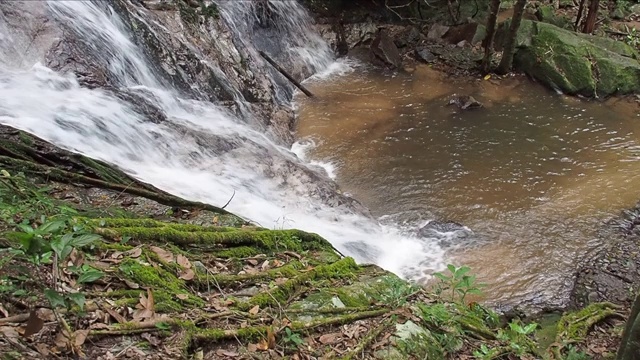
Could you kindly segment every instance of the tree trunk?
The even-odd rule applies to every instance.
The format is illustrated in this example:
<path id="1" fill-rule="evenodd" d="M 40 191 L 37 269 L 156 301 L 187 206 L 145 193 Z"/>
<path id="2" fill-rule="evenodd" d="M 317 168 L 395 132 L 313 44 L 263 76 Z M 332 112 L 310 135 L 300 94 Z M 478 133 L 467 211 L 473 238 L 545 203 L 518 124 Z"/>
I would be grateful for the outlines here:
<path id="1" fill-rule="evenodd" d="M 505 74 L 510 71 L 512 66 L 516 43 L 516 38 L 522 19 L 527 0 L 518 0 L 514 6 L 514 11 L 509 30 L 509 33 L 507 34 L 503 48 L 503 53 L 502 58 L 497 70 L 497 74 Z"/>
<path id="2" fill-rule="evenodd" d="M 577 32 L 581 21 L 584 10 L 584 7 L 586 0 L 580 0 L 580 2 L 579 7 L 574 26 L 574 30 Z"/>
<path id="3" fill-rule="evenodd" d="M 588 13 L 585 22 L 583 29 L 583 33 L 591 33 L 594 31 L 598 13 L 600 0 L 590 0 L 590 4 Z"/>
<path id="4" fill-rule="evenodd" d="M 640 293 L 638 293 L 632 307 L 630 315 L 622 335 L 622 339 L 617 354 L 616 360 L 640 360 Z"/>
<path id="5" fill-rule="evenodd" d="M 487 35 L 484 46 L 485 46 L 484 56 L 481 68 L 484 73 L 488 73 L 490 71 L 491 61 L 493 50 L 493 45 L 495 32 L 496 28 L 497 16 L 499 11 L 501 0 L 491 0 L 490 7 L 490 14 L 488 19 L 487 28 Z"/>

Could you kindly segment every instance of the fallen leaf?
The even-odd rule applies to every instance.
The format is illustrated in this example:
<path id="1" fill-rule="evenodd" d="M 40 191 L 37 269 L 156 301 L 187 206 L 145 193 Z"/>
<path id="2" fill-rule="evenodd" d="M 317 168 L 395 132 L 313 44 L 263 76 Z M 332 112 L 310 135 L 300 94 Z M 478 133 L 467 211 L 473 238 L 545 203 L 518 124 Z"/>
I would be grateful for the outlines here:
<path id="1" fill-rule="evenodd" d="M 214 216 L 212 220 L 213 225 L 214 224 L 216 224 L 220 221 L 219 220 L 218 216 Z"/>
<path id="2" fill-rule="evenodd" d="M 247 351 L 250 352 L 256 352 L 258 349 L 258 345 L 256 344 L 249 343 L 247 346 Z"/>
<path id="3" fill-rule="evenodd" d="M 108 307 L 104 307 L 105 311 L 119 323 L 125 323 L 126 321 L 126 319 L 120 314 L 116 311 Z"/>
<path id="4" fill-rule="evenodd" d="M 174 260 L 174 255 L 170 252 L 161 248 L 155 246 L 151 246 L 150 249 L 155 253 L 156 253 L 161 260 L 168 263 L 172 263 Z"/>
<path id="5" fill-rule="evenodd" d="M 263 270 L 263 271 L 269 268 L 269 260 L 265 260 L 261 266 L 261 270 Z"/>
<path id="6" fill-rule="evenodd" d="M 235 352 L 228 351 L 223 349 L 219 349 L 216 351 L 216 355 L 221 356 L 231 357 L 235 357 L 239 356 L 239 354 Z"/>
<path id="7" fill-rule="evenodd" d="M 44 321 L 40 318 L 35 310 L 31 311 L 30 315 L 27 321 L 25 330 L 23 335 L 24 337 L 28 337 L 37 333 L 42 329 L 44 325 Z"/>
<path id="8" fill-rule="evenodd" d="M 177 256 L 177 263 L 184 268 L 189 269 L 192 267 L 192 266 L 188 258 L 181 254 L 180 254 L 178 255 Z"/>
<path id="9" fill-rule="evenodd" d="M 484 75 L 484 80 L 489 80 L 491 77 L 490 73 L 489 75 L 488 73 L 485 77 Z"/>
<path id="10" fill-rule="evenodd" d="M 163 343 L 162 342 L 158 337 L 153 336 L 149 333 L 144 333 L 140 336 L 144 339 L 148 341 L 151 345 L 156 347 Z"/>
<path id="11" fill-rule="evenodd" d="M 130 288 L 133 289 L 138 289 L 140 288 L 139 284 L 136 283 L 128 280 L 124 279 L 125 284 Z"/>
<path id="12" fill-rule="evenodd" d="M 257 305 L 255 306 L 248 311 L 251 315 L 256 315 L 259 311 L 260 308 L 259 305 Z"/>
<path id="13" fill-rule="evenodd" d="M 258 261 L 254 259 L 248 259 L 247 261 L 250 265 L 255 266 L 259 265 L 258 264 Z"/>
<path id="14" fill-rule="evenodd" d="M 56 320 L 55 314 L 54 314 L 53 310 L 46 308 L 40 308 L 36 310 L 36 311 L 39 318 L 46 322 L 51 322 Z"/>
<path id="15" fill-rule="evenodd" d="M 14 327 L 7 326 L 4 326 L 0 327 L 0 333 L 1 333 L 6 337 L 10 339 L 15 339 L 19 338 L 20 335 L 19 334 Z"/>
<path id="16" fill-rule="evenodd" d="M 265 339 L 263 339 L 256 345 L 257 350 L 263 351 L 267 351 L 269 349 L 269 345 Z"/>
<path id="17" fill-rule="evenodd" d="M 273 262 L 273 267 L 282 267 L 280 266 L 284 265 L 284 263 L 277 259 L 274 259 Z"/>
<path id="18" fill-rule="evenodd" d="M 0 306 L 0 313 L 2 313 L 3 317 L 7 317 L 9 316 L 8 312 L 1 303 Z"/>
<path id="19" fill-rule="evenodd" d="M 151 310 L 149 311 L 154 311 L 155 306 L 153 294 L 151 290 L 152 289 L 147 289 L 147 300 L 146 309 Z"/>
<path id="20" fill-rule="evenodd" d="M 324 345 L 336 343 L 338 339 L 341 334 L 337 333 L 330 333 L 328 334 L 321 335 L 319 339 L 318 339 L 320 343 L 324 344 Z"/>
<path id="21" fill-rule="evenodd" d="M 268 327 L 267 330 L 267 335 L 268 345 L 269 349 L 274 349 L 276 346 L 276 340 L 275 335 L 272 330 L 271 327 Z"/>
<path id="22" fill-rule="evenodd" d="M 129 257 L 134 258 L 140 257 L 142 253 L 142 248 L 139 246 L 135 248 L 127 251 L 125 254 Z"/>
<path id="23" fill-rule="evenodd" d="M 90 330 L 76 330 L 74 333 L 74 344 L 77 348 L 81 347 L 84 343 L 88 335 Z"/>
<path id="24" fill-rule="evenodd" d="M 184 272 L 183 271 L 179 277 L 179 278 L 187 281 L 192 280 L 195 276 L 195 272 L 191 269 L 186 269 Z"/>
<path id="25" fill-rule="evenodd" d="M 181 300 L 185 300 L 189 298 L 188 294 L 177 294 L 176 297 Z"/>
<path id="26" fill-rule="evenodd" d="M 44 357 L 48 357 L 50 354 L 49 346 L 46 346 L 48 345 L 41 343 L 39 343 L 35 345 L 36 350 Z"/>
<path id="27" fill-rule="evenodd" d="M 107 324 L 103 323 L 95 323 L 90 326 L 91 331 L 92 330 L 103 330 L 110 329 L 110 328 Z"/>

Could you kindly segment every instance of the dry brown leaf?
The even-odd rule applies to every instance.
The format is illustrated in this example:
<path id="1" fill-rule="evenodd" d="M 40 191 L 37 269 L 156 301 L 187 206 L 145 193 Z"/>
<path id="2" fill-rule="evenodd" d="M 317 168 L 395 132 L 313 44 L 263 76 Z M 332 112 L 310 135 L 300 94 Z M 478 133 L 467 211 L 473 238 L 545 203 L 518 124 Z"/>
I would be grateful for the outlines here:
<path id="1" fill-rule="evenodd" d="M 76 348 L 77 348 L 81 347 L 84 343 L 90 331 L 91 330 L 76 330 L 74 333 L 74 344 Z"/>
<path id="2" fill-rule="evenodd" d="M 229 351 L 223 349 L 219 349 L 216 351 L 216 355 L 220 356 L 233 357 L 238 357 L 239 355 L 239 354 L 235 352 Z"/>
<path id="3" fill-rule="evenodd" d="M 258 264 L 258 261 L 254 259 L 248 259 L 247 261 L 250 265 L 255 266 L 259 265 Z"/>
<path id="4" fill-rule="evenodd" d="M 51 354 L 50 353 L 49 346 L 45 344 L 41 343 L 37 343 L 35 346 L 35 347 L 39 354 L 46 358 L 47 357 Z"/>
<path id="5" fill-rule="evenodd" d="M 141 256 L 142 252 L 142 248 L 139 246 L 135 248 L 127 251 L 125 254 L 127 256 L 131 258 L 136 258 Z"/>
<path id="6" fill-rule="evenodd" d="M 110 329 L 110 326 L 104 323 L 93 323 L 95 324 L 91 324 L 90 327 L 91 330 L 103 330 Z"/>
<path id="7" fill-rule="evenodd" d="M 277 259 L 274 259 L 273 262 L 273 267 L 280 267 L 284 265 L 284 263 Z"/>
<path id="8" fill-rule="evenodd" d="M 320 343 L 324 344 L 324 345 L 336 343 L 338 340 L 341 334 L 339 333 L 330 333 L 328 334 L 321 335 L 319 339 L 318 339 Z"/>
<path id="9" fill-rule="evenodd" d="M 155 308 L 154 298 L 151 289 L 147 289 L 147 302 L 145 308 L 153 312 Z"/>
<path id="10" fill-rule="evenodd" d="M 33 312 L 32 310 L 26 324 L 26 327 L 23 334 L 24 337 L 28 337 L 37 333 L 42 329 L 44 325 L 44 321 L 40 318 L 38 316 L 37 312 L 34 310 Z"/>
<path id="11" fill-rule="evenodd" d="M 156 347 L 163 343 L 162 342 L 160 339 L 154 336 L 153 336 L 149 333 L 143 333 L 141 336 L 141 337 L 149 342 L 149 344 L 150 344 L 155 347 Z"/>
<path id="12" fill-rule="evenodd" d="M 276 278 L 274 281 L 276 285 L 282 285 L 288 281 L 290 279 L 286 278 Z"/>
<path id="13" fill-rule="evenodd" d="M 195 272 L 191 269 L 186 269 L 184 272 L 183 271 L 179 277 L 181 279 L 188 281 L 192 280 L 195 276 Z"/>
<path id="14" fill-rule="evenodd" d="M 257 350 L 262 351 L 266 351 L 269 349 L 269 345 L 267 341 L 264 339 L 263 339 L 256 345 Z"/>
<path id="15" fill-rule="evenodd" d="M 112 309 L 109 307 L 104 307 L 105 311 L 119 323 L 125 323 L 126 321 L 126 319 L 120 314 L 116 311 Z"/>
<path id="16" fill-rule="evenodd" d="M 219 220 L 218 216 L 214 216 L 212 220 L 213 225 L 214 224 L 216 224 L 220 221 Z"/>
<path id="17" fill-rule="evenodd" d="M 188 258 L 181 254 L 180 254 L 178 255 L 177 256 L 177 263 L 181 266 L 186 269 L 190 269 L 192 266 Z"/>
<path id="18" fill-rule="evenodd" d="M 268 345 L 269 349 L 274 349 L 276 346 L 276 340 L 275 335 L 272 330 L 271 327 L 268 327 L 267 330 L 267 335 Z"/>
<path id="19" fill-rule="evenodd" d="M 8 311 L 6 310 L 2 304 L 0 304 L 0 313 L 2 313 L 3 317 L 8 317 L 9 315 Z"/>
<path id="20" fill-rule="evenodd" d="M 172 263 L 174 260 L 174 255 L 170 252 L 164 249 L 155 246 L 151 246 L 150 249 L 155 253 L 156 253 L 161 260 L 168 263 Z"/>
<path id="21" fill-rule="evenodd" d="M 126 279 L 124 279 L 125 284 L 130 288 L 133 289 L 138 289 L 140 288 L 139 284 L 136 283 L 128 280 Z"/>
<path id="22" fill-rule="evenodd" d="M 177 294 L 176 297 L 181 300 L 185 300 L 189 298 L 188 294 Z"/>
<path id="23" fill-rule="evenodd" d="M 269 260 L 265 260 L 262 264 L 261 266 L 261 270 L 263 270 L 263 271 L 268 269 L 269 267 Z"/>
<path id="24" fill-rule="evenodd" d="M 247 351 L 250 352 L 255 352 L 259 349 L 258 348 L 257 344 L 255 344 L 249 343 L 247 346 Z"/>
<path id="25" fill-rule="evenodd" d="M 56 334 L 55 343 L 56 346 L 60 349 L 67 349 L 69 346 L 69 334 L 65 331 L 67 330 L 62 330 Z"/>
<path id="26" fill-rule="evenodd" d="M 40 308 L 36 310 L 36 312 L 39 318 L 46 322 L 50 322 L 56 320 L 55 314 L 54 314 L 53 310 L 46 308 Z"/>
<path id="27" fill-rule="evenodd" d="M 0 329 L 0 333 L 1 333 L 6 337 L 10 339 L 15 339 L 19 338 L 20 335 L 19 334 L 14 327 L 8 326 L 1 326 Z"/>
<path id="28" fill-rule="evenodd" d="M 260 308 L 259 305 L 257 305 L 255 306 L 248 311 L 251 315 L 256 315 L 259 311 Z"/>

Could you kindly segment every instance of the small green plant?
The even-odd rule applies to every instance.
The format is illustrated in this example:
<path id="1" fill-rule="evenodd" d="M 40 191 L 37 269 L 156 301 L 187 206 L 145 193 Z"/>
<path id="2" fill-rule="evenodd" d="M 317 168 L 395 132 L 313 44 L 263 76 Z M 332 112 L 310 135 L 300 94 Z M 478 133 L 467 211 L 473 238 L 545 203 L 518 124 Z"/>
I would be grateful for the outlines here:
<path id="1" fill-rule="evenodd" d="M 468 275 L 470 268 L 466 266 L 459 267 L 449 264 L 447 267 L 451 275 L 447 275 L 440 272 L 433 273 L 435 274 L 433 275 L 441 281 L 436 287 L 436 294 L 442 296 L 442 295 L 449 296 L 449 300 L 464 303 L 467 295 L 472 294 L 481 294 L 481 288 L 485 285 L 476 282 L 476 275 Z"/>
<path id="2" fill-rule="evenodd" d="M 637 48 L 640 46 L 640 32 L 637 31 L 635 27 L 631 28 L 627 28 L 627 35 L 625 35 L 624 41 L 629 45 L 634 47 Z"/>
<path id="3" fill-rule="evenodd" d="M 401 307 L 405 305 L 409 297 L 419 291 L 420 287 L 416 286 L 396 277 L 385 277 L 382 281 L 382 287 L 386 290 L 379 294 L 372 294 L 372 296 L 377 302 L 392 306 L 393 307 Z"/>
<path id="4" fill-rule="evenodd" d="M 535 353 L 535 344 L 530 337 L 535 331 L 538 325 L 535 323 L 524 325 L 517 320 L 509 323 L 508 329 L 500 329 L 498 332 L 497 338 L 507 343 L 510 351 L 514 354 L 521 357 L 527 354 Z"/>
<path id="5" fill-rule="evenodd" d="M 302 338 L 298 333 L 294 332 L 289 328 L 285 328 L 285 336 L 283 337 L 283 341 L 285 345 L 290 346 L 297 348 L 299 348 L 303 343 L 304 345 L 304 341 Z"/>

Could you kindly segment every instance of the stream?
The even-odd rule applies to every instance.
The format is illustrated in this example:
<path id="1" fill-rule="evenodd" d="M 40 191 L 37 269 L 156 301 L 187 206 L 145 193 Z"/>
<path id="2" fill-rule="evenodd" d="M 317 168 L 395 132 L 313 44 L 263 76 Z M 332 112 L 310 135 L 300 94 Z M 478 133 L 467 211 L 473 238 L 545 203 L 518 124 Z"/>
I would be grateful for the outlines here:
<path id="1" fill-rule="evenodd" d="M 317 97 L 310 99 L 298 95 L 298 143 L 294 146 L 303 157 L 325 168 L 345 191 L 361 201 L 383 222 L 393 222 L 413 231 L 431 220 L 459 222 L 474 231 L 472 236 L 452 238 L 442 234 L 441 244 L 449 261 L 470 266 L 479 279 L 486 284 L 484 301 L 496 306 L 513 304 L 561 306 L 570 292 L 574 273 L 582 258 L 600 249 L 603 244 L 595 234 L 603 222 L 635 204 L 639 198 L 635 191 L 640 185 L 640 136 L 636 104 L 614 99 L 603 103 L 583 101 L 551 92 L 523 78 L 469 82 L 453 80 L 425 66 L 419 66 L 411 73 L 386 73 L 359 65 L 349 74 L 309 80 L 306 85 Z M 483 109 L 463 112 L 454 106 L 446 106 L 453 94 L 471 95 L 485 105 Z"/>

